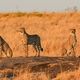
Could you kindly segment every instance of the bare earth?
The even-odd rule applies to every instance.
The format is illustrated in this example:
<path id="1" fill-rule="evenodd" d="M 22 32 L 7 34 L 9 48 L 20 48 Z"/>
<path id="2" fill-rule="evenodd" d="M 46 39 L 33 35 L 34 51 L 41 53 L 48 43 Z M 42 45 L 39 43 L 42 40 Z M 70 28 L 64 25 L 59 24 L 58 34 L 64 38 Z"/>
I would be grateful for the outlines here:
<path id="1" fill-rule="evenodd" d="M 0 76 L 1 80 L 3 78 L 8 78 L 6 79 L 11 78 L 13 78 L 13 80 L 17 78 L 16 77 L 20 76 L 19 77 L 25 73 L 26 72 L 30 73 L 34 73 L 36 76 L 38 72 L 39 73 L 41 73 L 39 74 L 45 73 L 46 77 L 50 76 L 49 77 L 51 80 L 57 77 L 58 74 L 69 71 L 70 73 L 70 71 L 74 71 L 78 69 L 80 65 L 80 58 L 70 57 L 63 57 L 65 58 L 61 57 L 31 57 L 27 58 L 21 57 L 15 57 L 13 58 L 2 58 L 0 62 Z M 38 77 L 36 77 L 36 80 L 38 80 Z M 25 78 L 24 80 L 26 80 Z M 43 80 L 42 78 L 41 80 Z"/>

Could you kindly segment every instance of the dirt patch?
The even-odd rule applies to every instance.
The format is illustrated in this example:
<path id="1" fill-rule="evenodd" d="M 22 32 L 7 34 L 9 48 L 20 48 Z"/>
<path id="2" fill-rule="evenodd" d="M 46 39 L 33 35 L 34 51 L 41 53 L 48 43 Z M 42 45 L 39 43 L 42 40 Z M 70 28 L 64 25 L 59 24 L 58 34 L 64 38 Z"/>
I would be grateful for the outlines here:
<path id="1" fill-rule="evenodd" d="M 78 69 L 80 65 L 80 58 L 72 57 L 30 57 L 26 58 L 22 57 L 16 57 L 12 58 L 2 58 L 0 62 L 0 73 L 1 77 L 6 76 L 8 78 L 10 77 L 11 79 L 14 75 L 14 79 L 16 76 L 17 78 L 19 74 L 24 74 L 25 72 L 37 74 L 38 73 L 40 73 L 43 72 L 41 73 L 45 72 L 47 76 L 47 74 L 49 74 L 51 79 L 55 78 L 57 75 L 63 72 L 70 71 L 74 71 Z"/>

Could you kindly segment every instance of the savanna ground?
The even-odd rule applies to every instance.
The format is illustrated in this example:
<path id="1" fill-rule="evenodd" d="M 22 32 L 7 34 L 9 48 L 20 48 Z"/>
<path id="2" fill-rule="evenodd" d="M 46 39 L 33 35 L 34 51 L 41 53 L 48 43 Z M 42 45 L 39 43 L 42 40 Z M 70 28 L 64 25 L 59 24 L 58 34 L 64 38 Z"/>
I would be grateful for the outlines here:
<path id="1" fill-rule="evenodd" d="M 79 52 L 80 48 L 80 12 L 74 12 L 54 13 L 56 12 L 50 13 L 36 13 L 38 12 L 30 13 L 23 13 L 19 12 L 17 13 L 1 13 L 0 16 L 0 34 L 6 41 L 10 46 L 12 48 L 13 52 L 14 53 L 13 58 L 8 58 L 4 57 L 0 59 L 0 80 L 2 79 L 3 80 L 80 80 L 80 58 L 77 56 L 80 56 Z M 25 53 L 23 43 L 24 45 L 24 39 L 22 35 L 18 32 L 17 31 L 17 30 L 22 27 L 25 27 L 27 33 L 32 34 L 38 34 L 41 38 L 41 43 L 44 50 L 45 51 L 41 52 L 41 57 L 32 57 L 35 55 L 35 51 L 33 47 L 31 46 L 29 46 L 29 58 L 25 58 Z M 61 54 L 61 47 L 66 40 L 68 39 L 69 35 L 69 29 L 71 29 L 74 28 L 76 29 L 77 40 L 76 53 L 77 58 L 73 57 L 62 57 Z M 3 56 L 5 56 L 4 54 Z"/>

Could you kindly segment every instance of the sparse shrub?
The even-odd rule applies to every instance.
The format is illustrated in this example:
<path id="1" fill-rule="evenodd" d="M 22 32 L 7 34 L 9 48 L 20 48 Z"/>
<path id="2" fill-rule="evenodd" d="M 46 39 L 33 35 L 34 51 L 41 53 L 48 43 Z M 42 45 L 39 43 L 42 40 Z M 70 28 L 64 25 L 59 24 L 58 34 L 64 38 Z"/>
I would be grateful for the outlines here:
<path id="1" fill-rule="evenodd" d="M 22 12 L 18 12 L 16 13 L 17 17 L 21 17 L 26 15 L 27 14 Z"/>
<path id="2" fill-rule="evenodd" d="M 29 14 L 33 16 L 42 17 L 43 15 L 43 13 L 35 12 Z"/>

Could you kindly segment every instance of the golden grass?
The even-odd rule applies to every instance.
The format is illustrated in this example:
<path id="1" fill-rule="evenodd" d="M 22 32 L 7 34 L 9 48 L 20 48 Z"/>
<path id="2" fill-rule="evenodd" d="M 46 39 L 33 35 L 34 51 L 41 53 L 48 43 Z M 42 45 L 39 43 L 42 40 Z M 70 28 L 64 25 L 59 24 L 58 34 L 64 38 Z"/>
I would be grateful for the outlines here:
<path id="1" fill-rule="evenodd" d="M 80 69 L 78 69 L 78 70 L 66 72 L 63 72 L 57 75 L 57 77 L 52 79 L 50 78 L 50 74 L 46 74 L 46 72 L 35 72 L 37 73 L 29 72 L 25 71 L 24 73 L 20 72 L 19 72 L 18 76 L 13 78 L 12 80 L 80 80 Z M 6 78 L 0 78 L 0 80 L 7 80 L 9 78 L 4 77 Z"/>
<path id="2" fill-rule="evenodd" d="M 16 78 L 13 80 L 49 80 L 46 75 L 47 74 L 40 72 L 42 73 L 33 73 L 25 72 L 25 73 L 20 75 Z"/>
<path id="3" fill-rule="evenodd" d="M 13 80 L 80 80 L 80 69 L 77 69 L 79 70 L 69 72 L 65 72 L 61 73 L 54 79 L 50 79 L 49 74 L 47 76 L 46 73 L 41 73 L 43 72 L 39 73 L 27 73 L 27 72 L 18 76 L 18 77 Z"/>
<path id="4" fill-rule="evenodd" d="M 57 76 L 54 80 L 80 80 L 80 68 L 77 70 L 68 72 L 64 72 L 58 75 Z"/>
<path id="5" fill-rule="evenodd" d="M 77 30 L 77 38 L 78 42 L 76 48 L 76 55 L 79 56 L 80 54 L 79 55 L 80 49 L 80 12 L 76 12 L 58 13 L 52 12 L 54 13 L 42 13 L 36 12 L 30 13 L 20 12 L 14 13 L 16 12 L 12 13 L 14 12 L 10 13 L 0 13 L 0 34 L 6 41 L 7 42 L 8 42 L 13 51 L 14 55 L 14 57 L 21 56 L 25 56 L 24 46 L 23 45 L 24 41 L 23 36 L 18 33 L 17 30 L 22 27 L 25 27 L 27 33 L 28 32 L 30 34 L 38 34 L 41 38 L 41 43 L 44 50 L 41 54 L 41 56 L 52 56 L 50 57 L 57 56 L 61 56 L 61 45 L 62 47 L 63 43 L 65 43 L 69 36 L 69 29 L 74 28 Z M 33 80 L 32 78 L 34 78 L 34 80 L 45 80 L 49 80 L 49 76 L 42 72 L 40 73 L 36 73 L 38 74 L 26 72 L 24 73 L 19 73 L 18 77 L 13 80 Z M 68 72 L 64 72 L 57 76 L 58 77 L 54 80 L 78 80 L 80 79 L 79 75 L 80 77 L 80 68 L 79 70 Z M 32 46 L 29 46 L 29 56 L 34 56 L 35 54 L 35 52 Z M 5 78 L 4 80 L 6 80 Z"/>
<path id="6" fill-rule="evenodd" d="M 69 13 L 40 13 L 36 12 L 32 13 L 24 13 L 19 12 L 15 13 L 6 13 L 2 14 L 1 12 L 0 17 L 0 35 L 8 42 L 12 49 L 14 53 L 14 56 L 24 56 L 24 49 L 23 44 L 24 40 L 22 35 L 19 34 L 16 30 L 17 30 L 21 27 L 25 27 L 27 33 L 28 32 L 30 34 L 38 34 L 41 38 L 42 47 L 44 48 L 44 52 L 40 54 L 43 56 L 60 56 L 61 54 L 61 45 L 62 47 L 63 43 L 65 43 L 69 36 L 69 29 L 74 28 L 77 30 L 77 37 L 78 41 L 76 49 L 76 55 L 79 55 L 80 41 L 79 32 L 80 34 L 80 14 L 79 12 Z M 32 56 L 30 55 L 35 55 L 35 51 L 34 51 L 33 47 L 30 46 L 29 49 L 29 53 L 32 53 L 28 55 Z M 14 35 L 15 32 L 15 37 Z M 18 54 L 21 53 L 23 54 Z"/>

